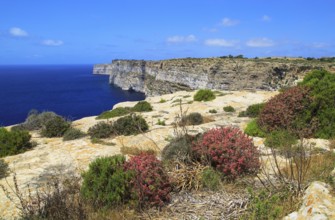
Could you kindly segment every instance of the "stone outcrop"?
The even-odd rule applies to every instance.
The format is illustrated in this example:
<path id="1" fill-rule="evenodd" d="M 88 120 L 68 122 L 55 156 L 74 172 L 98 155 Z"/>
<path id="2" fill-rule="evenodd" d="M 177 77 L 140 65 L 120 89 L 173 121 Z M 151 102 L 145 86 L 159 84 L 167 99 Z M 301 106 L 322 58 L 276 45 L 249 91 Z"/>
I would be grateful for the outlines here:
<path id="1" fill-rule="evenodd" d="M 320 220 L 335 219 L 335 200 L 330 193 L 331 187 L 323 182 L 313 182 L 307 189 L 303 198 L 303 203 L 300 209 L 296 212 L 291 213 L 291 214 L 284 218 L 284 220 L 303 220 L 314 219 Z"/>
<path id="2" fill-rule="evenodd" d="M 335 72 L 335 66 L 333 64 L 302 60 L 268 59 L 206 58 L 200 59 L 186 58 L 188 59 L 177 59 L 157 61 L 131 60 L 115 60 L 110 64 L 99 64 L 94 66 L 93 74 L 106 74 L 110 75 L 110 83 L 120 87 L 125 90 L 133 90 L 143 92 L 149 96 L 171 93 L 182 90 L 190 90 L 203 88 L 223 90 L 276 90 L 280 88 L 295 85 L 298 80 L 302 79 L 305 74 L 314 69 L 319 69 L 323 68 Z"/>

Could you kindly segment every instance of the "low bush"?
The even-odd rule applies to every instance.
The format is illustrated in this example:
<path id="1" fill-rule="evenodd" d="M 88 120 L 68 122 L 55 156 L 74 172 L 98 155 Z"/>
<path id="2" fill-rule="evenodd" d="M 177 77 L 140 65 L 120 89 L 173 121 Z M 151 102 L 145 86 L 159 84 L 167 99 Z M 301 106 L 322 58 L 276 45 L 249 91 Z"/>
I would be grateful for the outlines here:
<path id="1" fill-rule="evenodd" d="M 214 109 L 210 109 L 212 110 L 209 110 L 209 113 L 214 114 L 218 112 Z"/>
<path id="2" fill-rule="evenodd" d="M 160 103 L 165 103 L 167 101 L 165 99 L 161 98 L 159 102 Z"/>
<path id="3" fill-rule="evenodd" d="M 126 169 L 133 172 L 135 176 L 131 181 L 132 191 L 132 195 L 133 201 L 137 202 L 138 207 L 156 206 L 160 207 L 164 205 L 165 203 L 170 201 L 170 196 L 171 188 L 168 176 L 164 170 L 162 164 L 154 155 L 150 154 L 141 154 L 130 158 L 126 165 Z"/>
<path id="4" fill-rule="evenodd" d="M 243 111 L 239 113 L 239 117 L 244 117 L 257 118 L 264 107 L 265 105 L 265 103 L 257 103 L 259 104 L 255 104 L 248 106 L 249 107 L 245 110 L 247 111 Z"/>
<path id="5" fill-rule="evenodd" d="M 53 118 L 57 117 L 57 114 L 53 112 L 49 112 L 49 111 L 38 113 L 38 111 L 36 110 L 31 110 L 28 114 L 28 116 L 25 121 L 22 125 L 24 129 L 31 130 L 38 130 L 42 128 L 48 121 L 53 119 Z"/>
<path id="6" fill-rule="evenodd" d="M 186 135 L 178 137 L 172 139 L 168 145 L 166 145 L 162 151 L 162 157 L 163 161 L 172 160 L 180 161 L 186 163 L 191 161 L 192 159 L 192 155 L 191 157 L 192 151 L 192 143 L 195 139 L 195 137 L 186 134 Z"/>
<path id="7" fill-rule="evenodd" d="M 253 120 L 251 120 L 247 125 L 244 131 L 244 133 L 250 136 L 259 137 L 264 137 L 266 136 L 266 132 L 261 129 L 257 123 L 257 120 L 255 119 Z"/>
<path id="8" fill-rule="evenodd" d="M 312 124 L 312 114 L 305 114 L 305 110 L 309 109 L 309 106 L 312 101 L 310 94 L 310 89 L 306 87 L 297 86 L 287 90 L 284 92 L 279 94 L 268 101 L 265 105 L 259 116 L 257 123 L 263 128 L 270 132 L 276 130 L 288 130 L 295 131 L 298 133 L 303 129 L 313 127 L 305 125 Z M 309 134 L 312 132 L 308 132 Z"/>
<path id="9" fill-rule="evenodd" d="M 97 138 L 107 138 L 113 135 L 114 134 L 113 125 L 110 123 L 104 122 L 100 122 L 95 125 L 89 128 L 88 133 L 88 134 L 92 139 Z"/>
<path id="10" fill-rule="evenodd" d="M 0 179 L 4 178 L 8 176 L 9 172 L 8 164 L 2 159 L 0 157 Z"/>
<path id="11" fill-rule="evenodd" d="M 210 101 L 215 99 L 216 97 L 215 95 L 211 90 L 207 89 L 200 89 L 202 90 L 198 90 L 194 96 L 194 98 L 193 96 L 194 101 Z"/>
<path id="12" fill-rule="evenodd" d="M 247 213 L 241 218 L 244 219 L 256 220 L 263 219 L 280 219 L 297 209 L 299 207 L 295 207 L 299 204 L 293 196 L 288 192 L 274 192 L 268 193 L 270 192 L 264 190 L 257 192 L 252 191 L 254 190 L 248 189 L 250 196 L 250 202 L 248 206 Z"/>
<path id="13" fill-rule="evenodd" d="M 79 129 L 74 128 L 70 127 L 64 134 L 63 136 L 63 140 L 66 141 L 78 139 L 84 137 L 86 134 Z"/>
<path id="14" fill-rule="evenodd" d="M 269 134 L 267 135 L 265 140 L 264 142 L 265 146 L 283 151 L 292 151 L 292 146 L 296 144 L 297 144 L 297 137 L 293 134 L 289 132 L 286 130 L 276 130 L 278 131 L 273 131 Z"/>
<path id="15" fill-rule="evenodd" d="M 235 108 L 231 106 L 226 106 L 222 108 L 224 109 L 223 110 L 226 112 L 235 112 Z"/>
<path id="16" fill-rule="evenodd" d="M 165 125 L 165 120 L 162 120 L 158 119 L 157 124 L 158 125 L 165 126 L 166 124 Z"/>
<path id="17" fill-rule="evenodd" d="M 81 188 L 81 192 L 82 196 L 92 204 L 94 208 L 107 207 L 111 207 L 116 205 L 120 205 L 126 202 L 130 199 L 130 192 L 129 183 L 133 176 L 132 171 L 124 171 L 125 157 L 120 155 L 114 155 L 116 156 L 98 158 L 90 163 L 88 171 L 84 172 L 82 175 L 83 179 L 83 183 Z"/>
<path id="18" fill-rule="evenodd" d="M 62 137 L 66 131 L 70 128 L 70 122 L 66 121 L 63 117 L 60 116 L 56 116 L 47 121 L 43 126 L 41 131 L 41 135 L 45 137 Z"/>
<path id="19" fill-rule="evenodd" d="M 100 114 L 97 118 L 98 119 L 107 119 L 115 117 L 123 116 L 128 114 L 132 112 L 131 108 L 127 107 L 118 107 L 110 111 L 106 111 Z"/>
<path id="20" fill-rule="evenodd" d="M 153 109 L 150 103 L 146 101 L 141 101 L 137 103 L 132 109 L 133 112 L 148 112 L 153 110 Z"/>
<path id="21" fill-rule="evenodd" d="M 22 130 L 17 130 L 9 131 L 4 128 L 0 128 L 0 157 L 8 156 L 18 154 L 23 152 L 33 147 L 32 143 L 30 142 L 31 136 L 28 131 Z"/>
<path id="22" fill-rule="evenodd" d="M 119 135 L 135 135 L 147 131 L 149 127 L 145 120 L 142 116 L 133 114 L 132 115 L 121 117 L 123 118 L 120 118 L 113 123 L 113 128 L 115 133 Z"/>
<path id="23" fill-rule="evenodd" d="M 203 118 L 201 114 L 196 112 L 192 113 L 191 113 L 183 117 L 182 117 L 181 121 L 181 125 L 198 125 L 203 123 Z"/>
<path id="24" fill-rule="evenodd" d="M 196 157 L 199 160 L 212 166 L 217 170 L 223 173 L 227 177 L 233 179 L 239 176 L 247 174 L 254 174 L 258 172 L 260 166 L 259 157 L 259 153 L 257 149 L 253 144 L 252 139 L 251 139 L 237 128 L 229 127 L 221 127 L 223 128 L 212 129 L 204 133 L 202 137 L 191 147 Z"/>
<path id="25" fill-rule="evenodd" d="M 220 173 L 216 171 L 211 167 L 209 167 L 202 171 L 201 180 L 202 185 L 206 188 L 214 191 L 219 189 L 221 185 L 221 173 Z"/>

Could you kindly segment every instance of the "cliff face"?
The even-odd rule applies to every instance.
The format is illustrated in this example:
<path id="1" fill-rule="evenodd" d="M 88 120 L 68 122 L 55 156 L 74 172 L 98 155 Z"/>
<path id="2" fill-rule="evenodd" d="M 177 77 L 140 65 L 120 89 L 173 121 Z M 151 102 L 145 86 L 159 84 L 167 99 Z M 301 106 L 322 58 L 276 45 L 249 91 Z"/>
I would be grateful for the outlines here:
<path id="1" fill-rule="evenodd" d="M 275 90 L 287 86 L 292 86 L 308 72 L 314 69 L 324 68 L 331 71 L 335 71 L 335 64 L 303 61 L 278 59 L 279 60 L 255 59 L 225 59 L 221 58 L 193 59 L 178 59 L 158 61 L 120 60 L 115 60 L 110 64 L 101 65 L 96 65 L 93 72 L 96 74 L 106 74 L 110 75 L 110 83 L 118 86 L 125 90 L 133 90 L 143 92 L 149 96 L 171 93 L 181 90 L 188 90 L 204 88 L 226 90 Z"/>

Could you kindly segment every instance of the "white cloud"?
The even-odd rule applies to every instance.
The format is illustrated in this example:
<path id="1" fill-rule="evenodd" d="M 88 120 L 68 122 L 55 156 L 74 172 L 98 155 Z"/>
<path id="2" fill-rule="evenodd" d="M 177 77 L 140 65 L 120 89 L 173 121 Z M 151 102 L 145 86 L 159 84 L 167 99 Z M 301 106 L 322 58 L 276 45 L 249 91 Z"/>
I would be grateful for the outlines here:
<path id="1" fill-rule="evenodd" d="M 266 22 L 270 22 L 271 21 L 271 17 L 270 17 L 267 15 L 263 15 L 262 17 L 262 21 Z"/>
<path id="2" fill-rule="evenodd" d="M 257 39 L 252 39 L 246 42 L 246 45 L 250 47 L 269 47 L 274 46 L 274 41 L 270 39 L 266 38 L 255 38 Z"/>
<path id="3" fill-rule="evenodd" d="M 187 36 L 172 36 L 168 38 L 167 37 L 167 42 L 170 43 L 183 43 L 187 42 L 185 43 L 193 42 L 197 41 L 197 38 L 193 35 L 189 35 Z"/>
<path id="4" fill-rule="evenodd" d="M 24 37 L 28 36 L 28 33 L 20 28 L 16 27 L 12 27 L 14 28 L 10 28 L 9 31 L 10 34 L 15 37 Z"/>
<path id="5" fill-rule="evenodd" d="M 223 18 L 221 22 L 221 26 L 222 25 L 226 27 L 234 26 L 238 24 L 239 22 L 238 20 L 234 20 L 229 18 Z"/>
<path id="6" fill-rule="evenodd" d="M 235 40 L 216 39 L 209 39 L 205 41 L 205 45 L 209 46 L 213 46 L 228 47 L 232 47 L 234 46 L 239 42 Z"/>
<path id="7" fill-rule="evenodd" d="M 331 45 L 328 44 L 319 42 L 316 42 L 311 45 L 313 48 L 326 48 Z"/>
<path id="8" fill-rule="evenodd" d="M 60 40 L 55 40 L 47 39 L 49 40 L 45 40 L 41 42 L 43 45 L 48 46 L 60 46 L 64 44 L 64 42 Z"/>

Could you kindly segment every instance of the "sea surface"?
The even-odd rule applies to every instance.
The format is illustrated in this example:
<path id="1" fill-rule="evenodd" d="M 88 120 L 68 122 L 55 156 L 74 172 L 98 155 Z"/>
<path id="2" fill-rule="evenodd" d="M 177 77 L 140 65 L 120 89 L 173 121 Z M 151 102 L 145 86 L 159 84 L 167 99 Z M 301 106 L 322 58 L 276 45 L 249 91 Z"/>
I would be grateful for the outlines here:
<path id="1" fill-rule="evenodd" d="M 124 91 L 116 87 L 109 84 L 107 75 L 92 75 L 93 65 L 43 65 L 37 66 L 31 65 L 29 66 L 0 66 L 0 126 L 7 126 L 23 122 L 27 116 L 28 112 L 33 109 L 40 111 L 53 111 L 71 120 L 75 120 L 87 116 L 97 115 L 104 111 L 112 109 L 114 104 L 125 101 L 132 101 L 143 100 L 145 97 L 143 93 Z"/>

